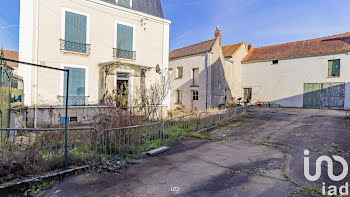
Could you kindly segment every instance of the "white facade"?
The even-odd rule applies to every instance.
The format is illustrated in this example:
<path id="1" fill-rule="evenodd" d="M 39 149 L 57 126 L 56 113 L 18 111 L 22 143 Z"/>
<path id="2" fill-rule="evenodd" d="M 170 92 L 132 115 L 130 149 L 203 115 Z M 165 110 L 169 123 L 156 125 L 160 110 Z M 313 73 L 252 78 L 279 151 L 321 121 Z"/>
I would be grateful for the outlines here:
<path id="1" fill-rule="evenodd" d="M 103 93 L 103 78 L 101 74 L 101 64 L 105 64 L 111 62 L 118 62 L 122 65 L 130 64 L 150 68 L 146 73 L 146 77 L 145 81 L 148 85 L 157 80 L 159 75 L 155 70 L 157 65 L 164 70 L 168 70 L 169 44 L 169 27 L 171 22 L 165 19 L 131 9 L 109 3 L 99 0 L 79 0 L 75 1 L 65 0 L 20 0 L 20 36 L 19 57 L 20 61 L 34 63 L 59 68 L 69 65 L 74 68 L 81 68 L 85 69 L 86 78 L 85 95 L 89 97 L 88 104 L 93 105 L 99 104 Z M 24 104 L 28 106 L 52 106 L 59 105 L 58 97 L 63 96 L 63 74 L 56 71 L 32 67 L 25 65 L 19 65 L 19 74 L 24 78 Z M 59 40 L 65 40 L 65 14 L 67 11 L 75 14 L 79 14 L 87 17 L 86 44 L 91 44 L 91 50 L 89 54 L 66 51 L 61 49 L 62 45 Z M 117 29 L 116 24 L 125 24 L 133 28 L 133 51 L 136 51 L 136 59 L 132 59 L 118 58 L 114 57 L 113 50 L 116 46 Z M 126 66 L 121 66 L 117 68 L 130 70 L 127 73 L 134 71 L 136 75 L 131 75 L 133 78 L 129 87 L 134 88 L 140 86 L 140 77 L 139 70 Z M 116 76 L 106 82 L 108 87 L 114 88 L 113 82 Z M 110 71 L 111 75 L 118 69 L 113 67 L 114 71 Z M 169 97 L 164 104 L 169 105 Z"/>
<path id="2" fill-rule="evenodd" d="M 251 103 L 254 103 L 258 101 L 275 103 L 285 107 L 303 107 L 304 83 L 336 83 L 340 82 L 345 83 L 345 109 L 350 109 L 350 55 L 347 53 L 340 53 L 342 54 L 337 54 L 298 58 L 282 60 L 279 60 L 278 64 L 274 64 L 270 61 L 251 63 L 246 63 L 242 64 L 242 86 L 241 90 L 243 95 L 243 88 L 252 88 L 252 98 Z M 328 77 L 328 60 L 340 59 L 340 77 Z"/>

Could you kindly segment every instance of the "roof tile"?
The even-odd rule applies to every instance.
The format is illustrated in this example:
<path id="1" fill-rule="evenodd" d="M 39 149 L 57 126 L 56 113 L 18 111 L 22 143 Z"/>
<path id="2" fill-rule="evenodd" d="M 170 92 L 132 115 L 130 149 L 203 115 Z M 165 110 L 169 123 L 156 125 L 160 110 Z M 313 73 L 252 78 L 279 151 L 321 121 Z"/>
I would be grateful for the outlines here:
<path id="1" fill-rule="evenodd" d="M 8 59 L 17 60 L 18 62 L 19 58 L 19 55 L 17 51 L 3 50 L 4 54 L 4 58 Z M 18 63 L 11 62 L 7 62 L 7 65 L 11 67 L 18 67 Z"/>
<path id="2" fill-rule="evenodd" d="M 223 46 L 222 47 L 224 57 L 232 57 L 235 52 L 239 49 L 244 42 L 240 43 L 239 43 Z"/>
<path id="3" fill-rule="evenodd" d="M 198 54 L 211 51 L 212 47 L 214 44 L 216 40 L 217 39 L 212 39 L 214 40 L 210 40 L 200 43 L 196 44 L 182 48 L 174 50 L 170 52 L 169 59 L 174 59 L 191 55 Z"/>
<path id="4" fill-rule="evenodd" d="M 245 58 L 242 62 L 245 63 L 257 62 L 284 59 L 296 58 L 327 54 L 337 53 L 342 52 L 350 51 L 350 32 L 332 36 L 313 39 L 293 42 L 282 44 L 264 47 L 258 48 L 254 48 Z"/>

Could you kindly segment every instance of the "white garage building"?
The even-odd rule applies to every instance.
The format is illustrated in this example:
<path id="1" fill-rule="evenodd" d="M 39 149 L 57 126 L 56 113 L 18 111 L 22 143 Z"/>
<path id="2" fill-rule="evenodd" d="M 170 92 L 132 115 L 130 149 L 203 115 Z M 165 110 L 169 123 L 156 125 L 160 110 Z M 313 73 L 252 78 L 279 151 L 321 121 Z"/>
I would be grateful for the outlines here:
<path id="1" fill-rule="evenodd" d="M 262 102 L 270 102 L 275 104 L 279 104 L 284 107 L 299 107 L 321 109 L 350 109 L 350 32 L 333 36 L 276 45 L 252 49 L 242 62 L 242 92 L 246 98 L 250 98 L 251 103 Z"/>

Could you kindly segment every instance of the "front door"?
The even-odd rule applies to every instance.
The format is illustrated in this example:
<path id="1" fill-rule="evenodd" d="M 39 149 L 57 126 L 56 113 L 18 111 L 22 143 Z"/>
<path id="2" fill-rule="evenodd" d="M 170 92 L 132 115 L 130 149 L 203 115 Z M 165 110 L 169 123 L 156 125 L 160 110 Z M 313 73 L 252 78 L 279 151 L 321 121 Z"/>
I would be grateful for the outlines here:
<path id="1" fill-rule="evenodd" d="M 120 102 L 116 105 L 122 107 L 127 107 L 129 102 L 129 74 L 127 73 L 117 73 L 116 91 L 118 99 L 117 102 Z"/>

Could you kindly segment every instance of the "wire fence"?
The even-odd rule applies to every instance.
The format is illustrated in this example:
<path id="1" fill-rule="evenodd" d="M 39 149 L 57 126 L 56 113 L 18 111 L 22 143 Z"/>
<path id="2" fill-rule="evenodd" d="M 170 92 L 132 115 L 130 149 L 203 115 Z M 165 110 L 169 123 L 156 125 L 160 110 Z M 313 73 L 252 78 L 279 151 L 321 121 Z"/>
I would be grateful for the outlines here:
<path id="1" fill-rule="evenodd" d="M 64 155 L 64 128 L 58 128 L 54 129 L 0 129 L 0 161 L 1 165 L 0 168 L 3 173 L 7 174 L 11 174 L 31 172 L 43 172 L 64 167 L 65 160 Z M 97 144 L 98 134 L 95 128 L 69 128 L 67 137 L 68 141 L 69 159 L 70 163 L 79 165 L 86 164 L 95 157 L 95 147 Z"/>
<path id="2" fill-rule="evenodd" d="M 114 155 L 124 153 L 132 153 L 136 151 L 140 151 L 140 147 L 141 147 L 147 143 L 161 138 L 160 132 L 161 122 L 156 122 L 158 123 L 153 123 L 141 125 L 127 127 L 110 129 L 102 131 L 99 138 L 100 144 L 97 149 L 99 154 L 99 156 L 103 155 L 105 156 L 110 155 Z"/>
<path id="3" fill-rule="evenodd" d="M 163 138 L 168 138 L 171 134 L 185 131 L 186 132 L 191 131 L 197 128 L 197 114 L 190 114 L 186 115 L 170 119 L 163 121 L 161 127 L 161 134 Z"/>
<path id="4" fill-rule="evenodd" d="M 99 132 L 94 128 L 69 128 L 67 133 L 68 147 L 68 161 L 69 165 L 85 165 L 95 160 L 105 157 L 123 154 L 130 154 L 147 150 L 152 143 L 165 139 L 170 138 L 193 131 L 214 126 L 225 122 L 232 119 L 237 115 L 247 112 L 247 107 L 239 107 L 220 111 L 213 111 L 190 114 L 155 123 L 118 128 L 109 129 Z M 0 177 L 11 174 L 15 174 L 22 176 L 28 174 L 39 173 L 64 168 L 65 161 L 64 154 L 65 147 L 64 128 L 54 128 L 52 129 L 0 129 Z"/>

